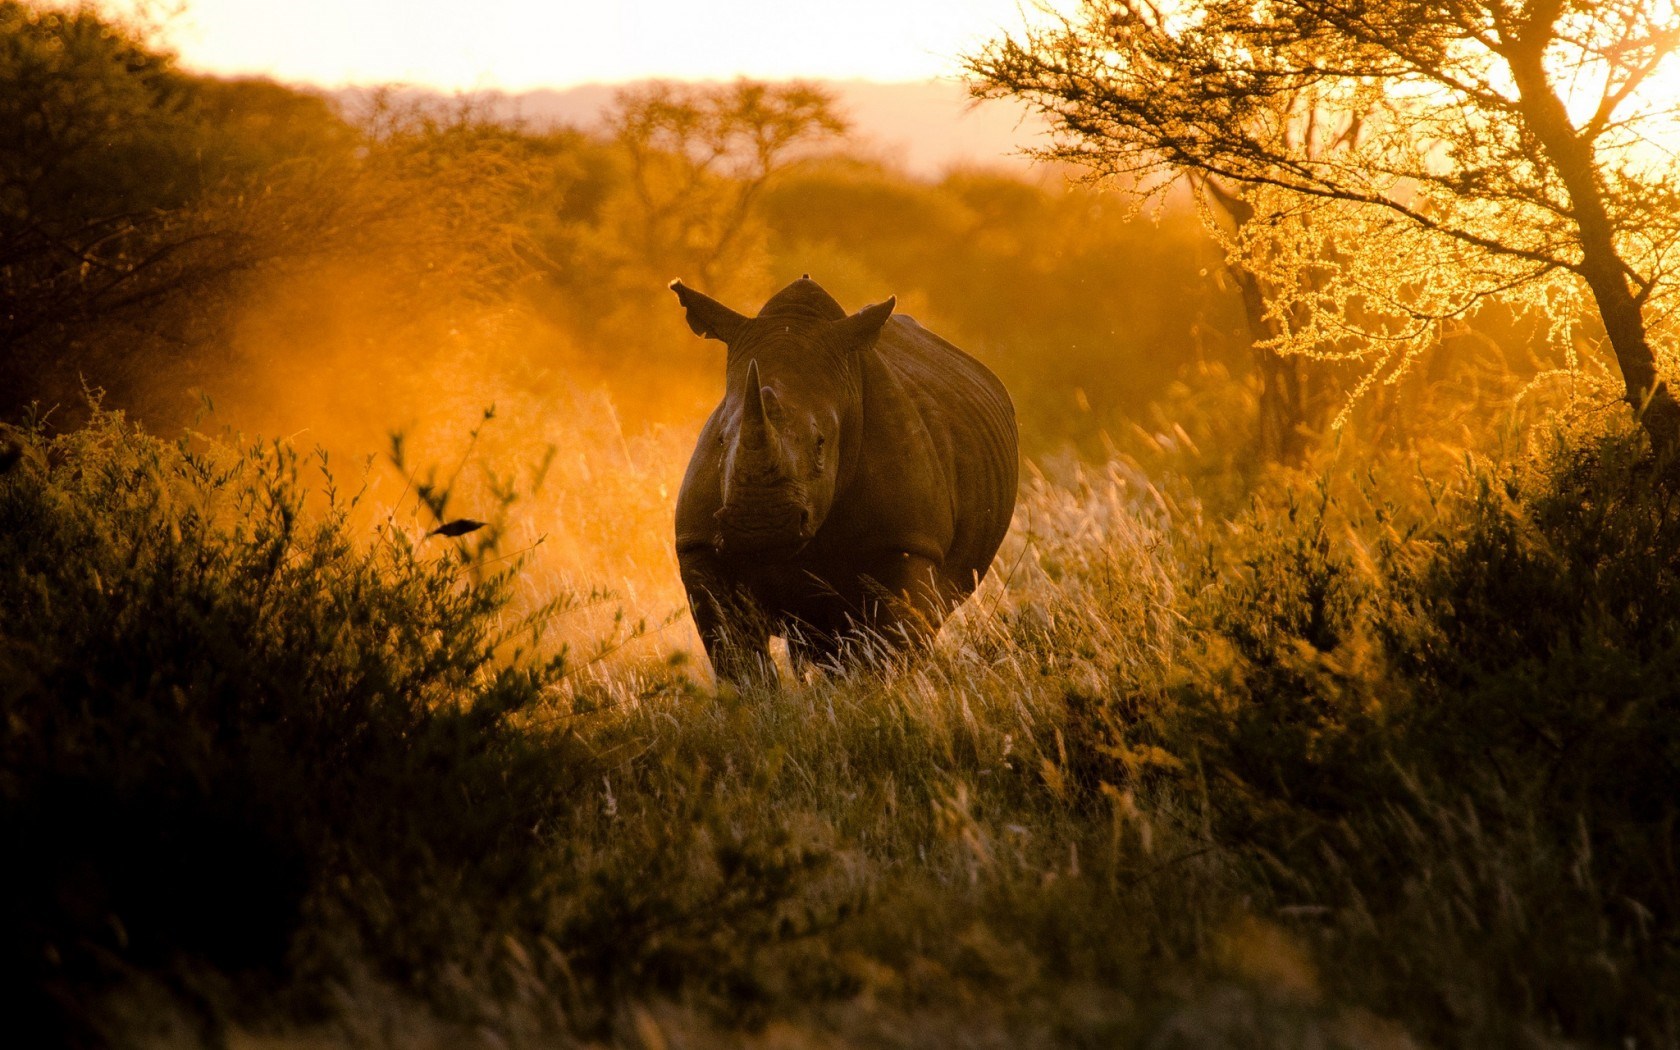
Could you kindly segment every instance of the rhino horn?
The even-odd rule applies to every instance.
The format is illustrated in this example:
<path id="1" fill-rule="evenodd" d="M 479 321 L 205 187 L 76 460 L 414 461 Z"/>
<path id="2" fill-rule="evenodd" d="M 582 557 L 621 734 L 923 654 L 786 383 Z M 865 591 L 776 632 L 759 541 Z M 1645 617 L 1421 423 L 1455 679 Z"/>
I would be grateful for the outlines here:
<path id="1" fill-rule="evenodd" d="M 755 359 L 749 363 L 739 437 L 740 448 L 747 451 L 772 451 L 779 446 L 774 424 L 768 413 L 757 364 Z"/>

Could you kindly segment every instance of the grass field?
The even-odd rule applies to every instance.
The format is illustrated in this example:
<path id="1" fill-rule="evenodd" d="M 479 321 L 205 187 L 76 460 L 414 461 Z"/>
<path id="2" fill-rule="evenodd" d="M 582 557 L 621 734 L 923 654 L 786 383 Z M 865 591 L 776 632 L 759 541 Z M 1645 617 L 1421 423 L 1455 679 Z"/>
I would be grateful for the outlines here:
<path id="1" fill-rule="evenodd" d="M 106 413 L 73 433 L 11 429 L 12 465 L 0 481 L 5 838 L 14 845 L 5 891 L 14 1018 L 53 1024 L 79 1045 L 410 1046 L 1664 1046 L 1680 1040 L 1675 819 L 1680 810 L 1680 515 L 1648 497 L 1629 438 L 1601 434 L 1509 464 L 1476 463 L 1436 480 L 1335 476 L 1286 485 L 1216 519 L 1171 479 L 1150 480 L 1131 462 L 1035 465 L 997 568 L 923 661 L 748 693 L 714 690 L 684 620 L 665 624 L 677 595 L 649 496 L 640 512 L 563 515 L 571 532 L 518 555 L 520 519 L 571 499 L 563 450 L 537 497 L 511 502 L 491 541 L 425 539 L 408 491 L 321 481 L 320 463 L 282 446 L 161 441 Z M 637 492 L 680 451 L 629 445 L 615 483 Z"/>

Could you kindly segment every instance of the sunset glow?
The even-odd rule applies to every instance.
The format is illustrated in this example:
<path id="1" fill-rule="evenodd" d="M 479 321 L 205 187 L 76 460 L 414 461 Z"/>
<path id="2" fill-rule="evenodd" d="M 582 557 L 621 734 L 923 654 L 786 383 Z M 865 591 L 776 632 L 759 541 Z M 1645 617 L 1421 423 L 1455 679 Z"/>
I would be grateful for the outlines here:
<path id="1" fill-rule="evenodd" d="M 1018 25 L 1022 14 L 1016 0 L 925 0 L 912 4 L 867 0 L 839 5 L 798 0 L 741 0 L 704 4 L 659 0 L 599 3 L 492 0 L 472 5 L 436 0 L 190 0 L 183 12 L 169 21 L 166 37 L 188 67 L 221 74 L 261 74 L 285 81 L 323 84 L 407 82 L 447 89 L 523 89 L 660 77 L 694 79 L 814 77 L 887 81 L 922 80 L 955 74 L 956 56 L 1004 28 Z M 106 0 L 112 11 L 133 10 L 137 0 Z"/>
<path id="2" fill-rule="evenodd" d="M 351 1050 L 387 1047 L 1669 1046 L 1680 1050 L 1680 3 L 1676 0 L 0 0 L 0 844 L 0 992 L 17 1046 Z"/>

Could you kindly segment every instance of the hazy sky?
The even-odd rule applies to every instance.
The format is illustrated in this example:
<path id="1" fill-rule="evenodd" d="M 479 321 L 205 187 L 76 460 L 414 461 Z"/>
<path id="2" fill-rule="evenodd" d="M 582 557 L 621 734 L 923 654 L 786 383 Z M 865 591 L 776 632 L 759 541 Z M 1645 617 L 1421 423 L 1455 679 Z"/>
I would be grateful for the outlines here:
<path id="1" fill-rule="evenodd" d="M 185 11 L 170 22 L 165 37 L 189 67 L 220 73 L 252 73 L 323 84 L 405 81 L 453 89 L 519 89 L 644 78 L 812 77 L 917 80 L 955 74 L 955 56 L 998 32 L 1022 24 L 1022 0 L 625 0 L 595 3 L 572 0 L 187 0 Z M 107 7 L 122 10 L 137 0 L 107 0 Z"/>

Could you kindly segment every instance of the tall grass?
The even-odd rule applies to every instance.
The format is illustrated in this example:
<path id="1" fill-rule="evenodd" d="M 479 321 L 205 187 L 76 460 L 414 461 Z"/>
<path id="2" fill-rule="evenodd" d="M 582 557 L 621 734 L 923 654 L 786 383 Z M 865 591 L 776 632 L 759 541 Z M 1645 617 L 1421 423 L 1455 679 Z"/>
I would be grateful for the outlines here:
<path id="1" fill-rule="evenodd" d="M 4 833 L 31 862 L 7 869 L 10 983 L 87 1043 L 129 1044 L 160 1011 L 213 1040 L 219 1030 L 351 1045 L 447 1045 L 488 1033 L 507 1045 L 1138 1045 L 1670 1045 L 1678 1039 L 1674 844 L 1680 758 L 1675 742 L 1676 512 L 1652 493 L 1626 438 L 1601 436 L 1529 465 L 1472 465 L 1446 481 L 1327 478 L 1220 520 L 1127 463 L 1051 462 L 1029 471 L 1015 528 L 990 577 L 922 660 L 758 691 L 715 693 L 675 636 L 579 671 L 530 631 L 561 571 L 490 560 L 345 494 L 304 500 L 300 458 L 285 447 L 162 443 L 107 415 L 79 432 L 10 431 L 14 464 L 0 479 L 5 702 Z M 579 520 L 567 543 L 581 549 L 612 532 Z M 615 485 L 641 486 L 629 452 Z"/>

